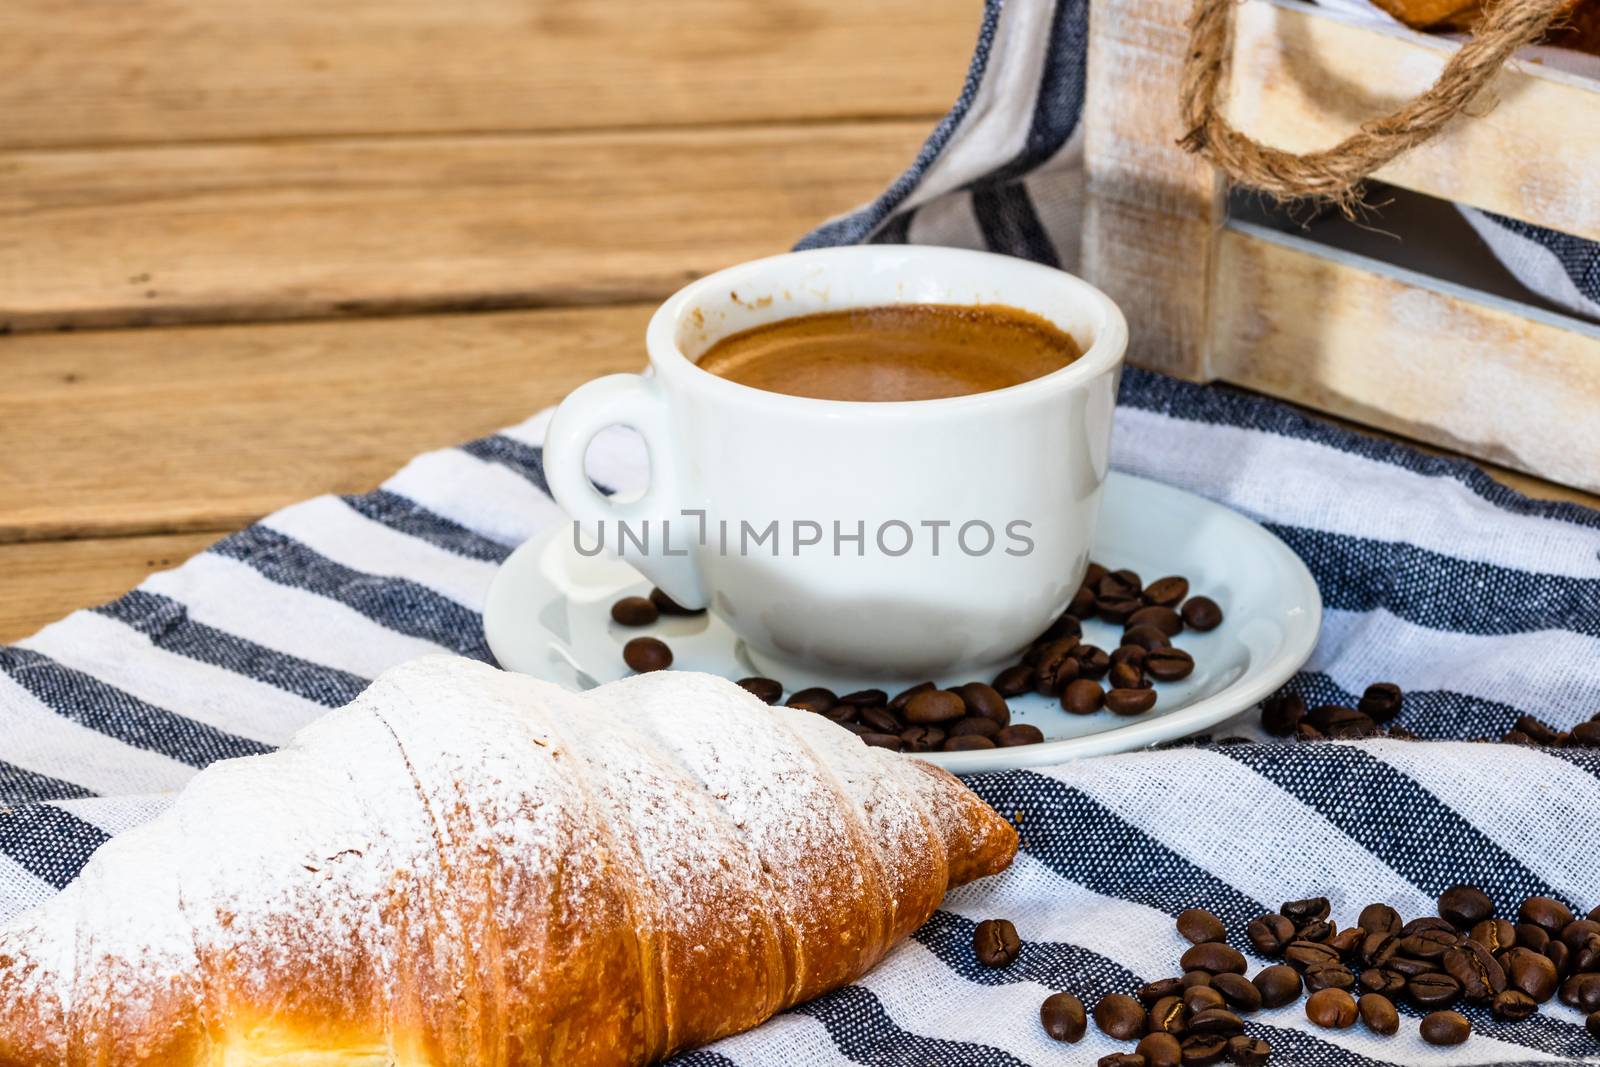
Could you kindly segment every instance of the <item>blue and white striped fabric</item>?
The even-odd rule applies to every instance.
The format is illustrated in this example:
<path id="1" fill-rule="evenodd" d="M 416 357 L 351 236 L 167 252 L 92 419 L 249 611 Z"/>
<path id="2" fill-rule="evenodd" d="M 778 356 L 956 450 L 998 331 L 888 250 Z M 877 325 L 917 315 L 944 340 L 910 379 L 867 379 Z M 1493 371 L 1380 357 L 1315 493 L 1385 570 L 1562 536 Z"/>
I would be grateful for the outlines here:
<path id="1" fill-rule="evenodd" d="M 1527 712 L 1567 728 L 1600 711 L 1600 512 L 1526 500 L 1471 467 L 1337 429 L 1260 398 L 1129 370 L 1124 379 L 1111 459 L 1117 468 L 1193 490 L 1263 521 L 1308 561 L 1328 606 L 1322 643 L 1293 686 L 1314 702 L 1347 701 L 1371 680 L 1394 680 L 1408 691 L 1400 723 L 1432 741 L 1281 743 L 1262 737 L 1247 714 L 1218 733 L 1254 736 L 1256 745 L 1194 745 L 972 779 L 972 786 L 1020 825 L 1023 850 L 1011 872 L 954 894 L 935 918 L 864 981 L 791 1011 L 757 1030 L 677 1058 L 678 1064 L 1086 1064 L 1124 1046 L 1095 1033 L 1070 1049 L 1044 1039 L 1036 1009 L 1048 991 L 1070 989 L 1088 999 L 1174 973 L 1182 946 L 1171 920 L 1184 907 L 1205 905 L 1227 920 L 1237 944 L 1246 920 L 1286 899 L 1327 892 L 1342 923 L 1375 899 L 1420 916 L 1452 881 L 1480 883 L 1505 911 L 1532 892 L 1554 895 L 1585 911 L 1600 902 L 1600 752 L 1481 744 Z M 439 649 L 488 660 L 479 613 L 497 564 L 520 542 L 563 518 L 547 495 L 540 458 L 547 412 L 494 436 L 419 457 L 370 495 L 319 498 L 282 510 L 114 603 L 70 616 L 0 655 L 0 923 L 59 891 L 104 840 L 159 813 L 194 771 L 216 759 L 267 751 L 395 663 Z M 944 240 L 1071 264 L 1076 119 L 1082 95 L 1083 0 L 1047 3 L 990 4 L 969 85 L 912 169 L 877 203 L 829 223 L 806 241 Z M 1252 1016 L 1251 1030 L 1274 1045 L 1276 1065 L 1589 1063 L 1600 1051 L 1575 1012 L 1552 1002 L 1538 1017 L 1513 1025 L 1469 1008 L 1476 1034 L 1465 1047 L 1438 1051 L 1421 1044 L 1413 1012 L 1396 1038 L 1312 1029 L 1297 1006 Z M 1018 963 L 1001 971 L 975 967 L 967 944 L 974 921 L 1008 916 L 1027 940 Z M 596 479 L 622 489 L 642 483 L 646 463 L 626 433 L 604 434 L 590 458 Z"/>

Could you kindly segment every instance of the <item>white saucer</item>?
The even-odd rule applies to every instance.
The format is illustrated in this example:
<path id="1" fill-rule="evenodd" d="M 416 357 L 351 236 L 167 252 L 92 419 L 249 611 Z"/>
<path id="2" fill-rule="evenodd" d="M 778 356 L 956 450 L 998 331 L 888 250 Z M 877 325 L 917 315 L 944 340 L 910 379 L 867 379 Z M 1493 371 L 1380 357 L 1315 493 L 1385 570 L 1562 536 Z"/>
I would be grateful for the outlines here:
<path id="1" fill-rule="evenodd" d="M 1033 723 L 1045 733 L 1045 743 L 989 750 L 920 754 L 922 758 L 960 773 L 1052 764 L 1078 757 L 1132 750 L 1199 732 L 1257 703 L 1278 689 L 1309 657 L 1321 625 L 1321 598 L 1307 567 L 1278 538 L 1245 517 L 1195 495 L 1151 481 L 1113 472 L 1108 479 L 1093 559 L 1109 567 L 1134 569 L 1146 580 L 1177 573 L 1190 579 L 1192 592 L 1212 597 L 1224 608 L 1224 623 L 1209 633 L 1184 632 L 1173 643 L 1194 655 L 1196 671 L 1183 682 L 1159 685 L 1157 708 L 1133 719 L 1103 711 L 1089 717 L 1069 715 L 1052 699 L 1030 693 L 1009 700 L 1014 722 Z M 620 650 L 630 638 L 646 634 L 663 638 L 674 651 L 674 669 L 701 670 L 733 679 L 759 674 L 734 634 L 716 616 L 666 617 L 648 628 L 624 628 L 610 621 L 609 608 L 620 596 L 647 593 L 651 584 L 628 564 L 608 556 L 586 558 L 574 550 L 570 525 L 562 523 L 516 550 L 503 564 L 489 592 L 484 617 L 487 640 L 501 666 L 581 690 L 628 675 Z M 1113 651 L 1121 629 L 1093 620 L 1084 624 L 1084 640 Z M 780 680 L 793 690 L 830 682 L 823 674 Z M 960 684 L 973 678 L 941 678 L 939 684 Z"/>

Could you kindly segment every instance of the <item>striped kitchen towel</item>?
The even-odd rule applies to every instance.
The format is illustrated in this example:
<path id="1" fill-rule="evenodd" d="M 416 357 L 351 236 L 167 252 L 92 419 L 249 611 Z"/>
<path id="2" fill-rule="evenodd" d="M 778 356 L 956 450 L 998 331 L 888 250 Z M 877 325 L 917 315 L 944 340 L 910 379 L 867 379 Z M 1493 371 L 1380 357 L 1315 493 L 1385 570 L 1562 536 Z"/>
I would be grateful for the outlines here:
<path id="1" fill-rule="evenodd" d="M 1336 429 L 1270 401 L 1130 370 L 1123 380 L 1112 465 L 1211 497 L 1264 522 L 1307 560 L 1328 607 L 1320 647 L 1291 686 L 1313 702 L 1348 701 L 1371 680 L 1394 680 L 1408 691 L 1399 722 L 1430 741 L 1283 743 L 1263 737 L 1247 713 L 1217 733 L 1253 737 L 1254 745 L 1193 745 L 971 779 L 972 786 L 1020 825 L 1023 852 L 1009 873 L 954 893 L 935 917 L 866 979 L 675 1062 L 686 1065 L 873 1064 L 1087 1064 L 1126 1045 L 1093 1033 L 1074 1047 L 1048 1042 L 1037 1021 L 1038 1003 L 1054 989 L 1093 998 L 1174 973 L 1183 944 L 1171 923 L 1182 908 L 1205 905 L 1224 919 L 1238 947 L 1246 920 L 1286 899 L 1326 892 L 1342 925 L 1368 901 L 1386 900 L 1413 917 L 1455 880 L 1481 884 L 1504 913 L 1529 893 L 1553 895 L 1584 911 L 1600 903 L 1600 751 L 1481 744 L 1527 712 L 1568 728 L 1600 711 L 1600 512 L 1521 498 L 1470 466 Z M 268 751 L 391 665 L 439 649 L 488 660 L 479 612 L 496 567 L 517 544 L 563 518 L 548 496 L 540 462 L 547 412 L 494 436 L 417 458 L 372 494 L 315 499 L 280 511 L 109 605 L 76 613 L 0 653 L 0 923 L 64 887 L 102 841 L 159 813 L 194 771 L 216 759 Z M 963 97 L 905 176 L 877 203 L 824 225 L 807 243 L 909 239 L 986 247 L 1070 266 L 1085 19 L 1083 1 L 991 3 Z M 1252 1015 L 1249 1031 L 1270 1041 L 1280 1065 L 1579 1063 L 1600 1052 L 1576 1011 L 1551 1003 L 1535 1019 L 1506 1024 L 1473 1007 L 1474 1038 L 1455 1050 L 1425 1047 L 1409 1009 L 1397 1037 L 1314 1029 L 1297 1006 Z M 1026 942 L 1017 963 L 1000 971 L 976 967 L 968 946 L 973 923 L 991 916 L 1013 919 Z M 646 464 L 629 436 L 609 432 L 590 455 L 596 479 L 623 489 L 642 484 Z"/>

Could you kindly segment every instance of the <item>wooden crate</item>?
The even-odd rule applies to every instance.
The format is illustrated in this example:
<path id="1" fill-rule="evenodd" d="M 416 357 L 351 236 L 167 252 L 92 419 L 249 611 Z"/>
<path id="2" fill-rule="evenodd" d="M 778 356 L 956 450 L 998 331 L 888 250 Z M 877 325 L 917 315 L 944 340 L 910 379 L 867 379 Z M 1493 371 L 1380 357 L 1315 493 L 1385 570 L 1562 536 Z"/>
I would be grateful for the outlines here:
<path id="1" fill-rule="evenodd" d="M 1178 77 L 1187 43 L 1184 5 L 1167 0 L 1099 0 L 1092 8 L 1085 141 L 1088 176 L 1083 271 L 1121 303 L 1130 318 L 1134 362 L 1190 379 L 1227 381 L 1580 488 L 1600 490 L 1600 326 L 1474 290 L 1227 217 L 1227 183 L 1219 171 L 1179 147 Z M 1469 115 L 1454 120 L 1439 137 L 1376 173 L 1386 183 L 1600 241 L 1600 85 L 1537 64 L 1513 62 Z M 1294 0 L 1244 0 L 1237 12 L 1227 108 L 1229 121 L 1258 139 L 1296 152 L 1328 147 L 1366 118 L 1385 112 L 1432 83 L 1456 45 L 1448 40 L 1350 21 Z"/>

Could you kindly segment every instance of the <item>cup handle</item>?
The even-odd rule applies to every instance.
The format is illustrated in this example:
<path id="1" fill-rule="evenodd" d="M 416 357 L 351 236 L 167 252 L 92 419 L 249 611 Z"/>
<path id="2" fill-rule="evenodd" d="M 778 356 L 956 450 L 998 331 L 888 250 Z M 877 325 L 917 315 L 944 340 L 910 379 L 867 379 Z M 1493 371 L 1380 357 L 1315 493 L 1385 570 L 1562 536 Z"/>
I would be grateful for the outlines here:
<path id="1" fill-rule="evenodd" d="M 648 530 L 648 551 L 630 553 L 626 559 L 678 603 L 689 608 L 705 608 L 708 598 L 689 538 L 679 535 L 675 549 L 666 542 L 669 528 L 680 529 L 692 522 L 680 514 L 682 504 L 676 460 L 670 449 L 667 401 L 657 380 L 637 374 L 615 374 L 597 378 L 579 387 L 561 402 L 548 427 L 544 453 L 544 473 L 554 499 L 580 525 L 593 523 L 602 532 L 608 520 Z M 585 471 L 585 455 L 596 434 L 613 425 L 628 425 L 643 437 L 649 456 L 650 484 L 642 497 L 619 502 L 598 492 Z"/>

